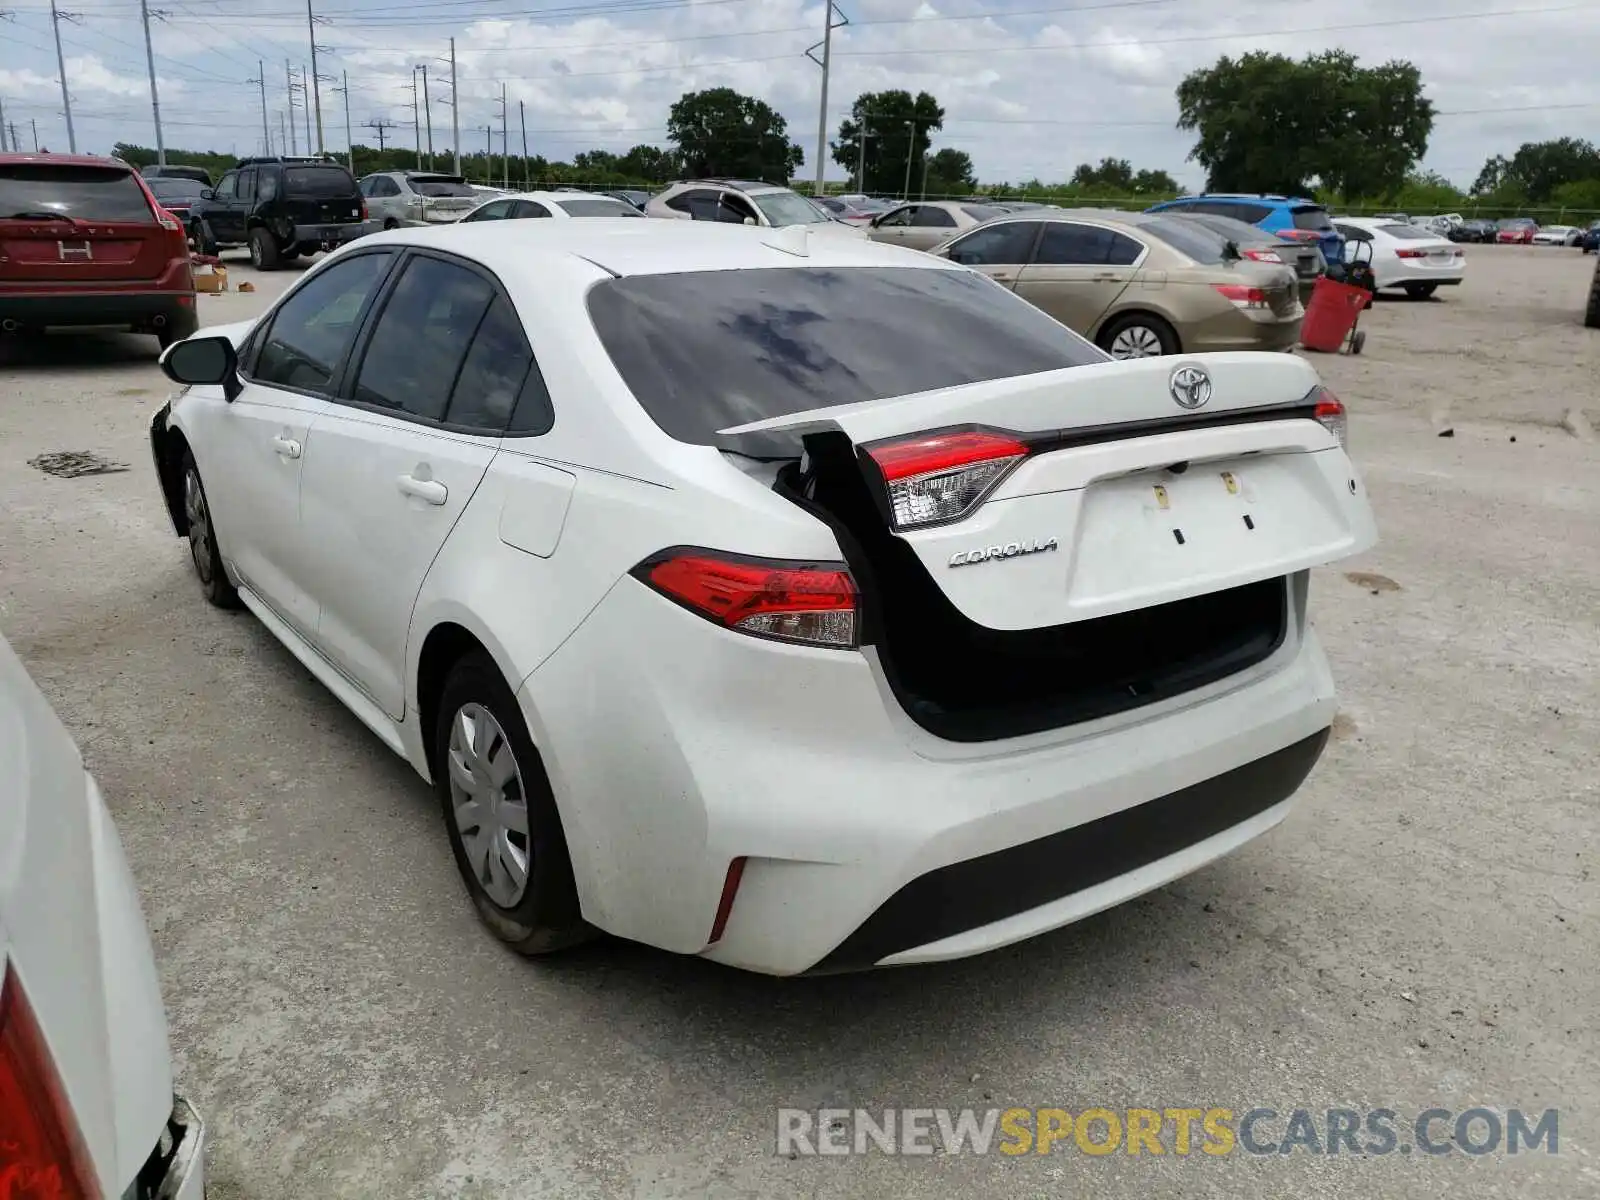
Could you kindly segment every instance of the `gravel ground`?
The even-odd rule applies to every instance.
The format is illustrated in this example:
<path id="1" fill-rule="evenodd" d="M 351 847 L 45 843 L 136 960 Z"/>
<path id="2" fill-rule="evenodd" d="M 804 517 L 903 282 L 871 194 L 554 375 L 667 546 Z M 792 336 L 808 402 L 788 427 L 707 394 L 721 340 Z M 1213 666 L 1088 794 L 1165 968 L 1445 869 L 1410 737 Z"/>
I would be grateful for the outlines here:
<path id="1" fill-rule="evenodd" d="M 961 963 L 812 981 L 757 978 L 609 940 L 543 963 L 507 955 L 480 929 L 457 882 L 431 794 L 251 619 L 204 606 L 154 490 L 143 431 L 167 389 L 146 339 L 86 335 L 0 351 L 0 625 L 75 733 L 116 817 L 145 898 L 170 1013 L 179 1084 L 210 1121 L 212 1200 L 279 1197 L 1000 1197 L 1093 1194 L 1109 1197 L 1576 1197 L 1600 1194 L 1600 938 L 1595 775 L 1600 713 L 1600 447 L 1558 427 L 1570 407 L 1600 425 L 1600 337 L 1578 321 L 1592 261 L 1560 248 L 1470 247 L 1469 282 L 1431 302 L 1386 301 L 1366 316 L 1367 354 L 1316 360 L 1353 412 L 1353 446 L 1375 502 L 1384 540 L 1366 559 L 1317 573 L 1312 603 L 1344 696 L 1334 741 L 1285 825 L 1233 857 L 1122 908 L 1027 944 Z M 1559 1107 L 1559 1154 L 1338 1157 L 1004 1155 L 793 1159 L 773 1154 L 776 1107 L 977 1106 L 1308 1108 L 1468 1109 Z M 293 277 L 234 269 L 261 290 L 200 300 L 210 324 L 256 312 Z M 26 461 L 48 451 L 92 451 L 132 469 L 71 479 L 43 476 Z"/>

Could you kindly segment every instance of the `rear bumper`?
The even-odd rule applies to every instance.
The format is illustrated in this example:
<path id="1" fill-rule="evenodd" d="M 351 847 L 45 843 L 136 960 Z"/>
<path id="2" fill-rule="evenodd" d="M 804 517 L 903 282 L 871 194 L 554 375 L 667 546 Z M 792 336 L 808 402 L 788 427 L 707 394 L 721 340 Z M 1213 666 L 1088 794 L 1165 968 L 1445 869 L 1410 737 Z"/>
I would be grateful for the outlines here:
<path id="1" fill-rule="evenodd" d="M 204 1162 L 206 1129 L 198 1113 L 185 1099 L 175 1096 L 171 1113 L 157 1145 L 133 1181 L 124 1192 L 124 1197 L 151 1196 L 161 1200 L 203 1200 L 206 1193 Z"/>
<path id="2" fill-rule="evenodd" d="M 1248 350 L 1261 351 L 1288 351 L 1298 343 L 1304 317 L 1303 304 L 1301 314 L 1284 319 L 1266 313 L 1259 316 L 1235 308 L 1191 325 L 1180 332 L 1184 353 L 1197 353 Z"/>
<path id="3" fill-rule="evenodd" d="M 113 291 L 86 293 L 43 292 L 35 293 L 0 291 L 0 320 L 14 320 L 29 326 L 154 326 L 158 317 L 164 323 L 176 326 L 196 320 L 195 293 L 189 291 Z"/>

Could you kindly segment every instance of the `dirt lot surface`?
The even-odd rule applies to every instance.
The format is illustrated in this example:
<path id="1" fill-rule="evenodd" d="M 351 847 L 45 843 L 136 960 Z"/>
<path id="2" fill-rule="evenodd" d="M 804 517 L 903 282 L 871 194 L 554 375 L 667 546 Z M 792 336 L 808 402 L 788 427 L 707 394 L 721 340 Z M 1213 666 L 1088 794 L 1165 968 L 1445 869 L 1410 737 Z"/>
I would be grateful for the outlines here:
<path id="1" fill-rule="evenodd" d="M 1367 354 L 1316 360 L 1353 412 L 1353 450 L 1374 500 L 1384 540 L 1369 556 L 1317 574 L 1313 610 L 1342 689 L 1335 739 L 1285 825 L 1228 860 L 1108 914 L 1027 944 L 956 964 L 816 980 L 760 979 L 610 940 L 543 963 L 514 958 L 481 931 L 458 884 L 431 793 L 250 618 L 205 606 L 153 486 L 144 427 L 168 390 L 145 338 L 84 335 L 0 350 L 0 625 L 76 735 L 119 823 L 155 935 L 181 1088 L 210 1121 L 213 1200 L 279 1197 L 1166 1197 L 1592 1197 L 1600 1193 L 1600 784 L 1600 447 L 1558 427 L 1573 406 L 1600 426 L 1600 336 L 1578 322 L 1592 261 L 1560 248 L 1469 247 L 1468 283 L 1429 302 L 1385 301 L 1366 317 Z M 793 1159 L 773 1155 L 777 1106 L 1138 1107 L 1312 1108 L 1559 1108 L 1559 1153 L 1352 1156 L 1150 1155 Z M 235 268 L 260 291 L 200 300 L 211 324 L 258 312 L 292 277 Z M 132 469 L 63 480 L 26 465 L 48 451 L 92 451 Z"/>

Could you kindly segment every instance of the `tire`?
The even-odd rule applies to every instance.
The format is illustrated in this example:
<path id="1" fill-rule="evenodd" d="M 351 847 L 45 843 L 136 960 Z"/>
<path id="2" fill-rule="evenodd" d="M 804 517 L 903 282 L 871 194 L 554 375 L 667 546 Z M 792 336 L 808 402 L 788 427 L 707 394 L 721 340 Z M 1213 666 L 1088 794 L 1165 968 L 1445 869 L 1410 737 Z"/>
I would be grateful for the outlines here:
<path id="1" fill-rule="evenodd" d="M 1423 300 L 1432 296 L 1437 291 L 1437 285 L 1430 283 L 1409 283 L 1404 285 L 1405 292 L 1412 300 Z"/>
<path id="2" fill-rule="evenodd" d="M 1366 339 L 1366 332 L 1362 330 L 1356 330 L 1352 335 L 1350 345 L 1350 353 L 1353 355 L 1360 355 L 1363 351 Z"/>
<path id="3" fill-rule="evenodd" d="M 1600 329 L 1600 255 L 1597 255 L 1596 266 L 1592 279 L 1589 293 L 1584 322 L 1585 326 L 1592 329 Z"/>
<path id="4" fill-rule="evenodd" d="M 200 254 L 214 256 L 218 254 L 219 249 L 209 223 L 202 218 L 191 225 L 189 238 L 192 248 Z"/>
<path id="5" fill-rule="evenodd" d="M 194 334 L 198 328 L 198 317 L 192 312 L 185 312 L 171 318 L 166 325 L 156 330 L 155 335 L 163 351 L 171 345 Z"/>
<path id="6" fill-rule="evenodd" d="M 494 662 L 484 653 L 471 653 L 454 665 L 441 692 L 433 735 L 435 788 L 455 862 L 481 919 L 496 936 L 520 954 L 540 956 L 592 938 L 596 931 L 582 920 L 570 859 L 548 778 L 512 692 Z M 492 773 L 510 772 L 504 783 L 496 785 Z M 490 813 L 508 817 L 502 825 Z"/>
<path id="7" fill-rule="evenodd" d="M 1114 319 L 1101 330 L 1097 343 L 1115 358 L 1136 358 L 1179 353 L 1180 345 L 1176 333 L 1168 323 L 1160 317 L 1139 313 L 1132 313 Z M 1124 351 L 1119 353 L 1119 343 Z"/>
<path id="8" fill-rule="evenodd" d="M 280 251 L 276 240 L 268 230 L 260 226 L 250 229 L 248 242 L 252 267 L 262 271 L 271 271 L 278 267 L 280 260 Z"/>
<path id="9" fill-rule="evenodd" d="M 393 218 L 386 218 L 383 223 L 382 227 L 384 231 L 391 231 L 399 227 L 398 222 Z"/>
<path id="10" fill-rule="evenodd" d="M 192 452 L 186 450 L 183 459 L 184 502 L 191 556 L 205 599 L 214 606 L 225 609 L 239 608 L 240 603 L 236 590 L 228 579 L 223 565 L 210 508 Z"/>

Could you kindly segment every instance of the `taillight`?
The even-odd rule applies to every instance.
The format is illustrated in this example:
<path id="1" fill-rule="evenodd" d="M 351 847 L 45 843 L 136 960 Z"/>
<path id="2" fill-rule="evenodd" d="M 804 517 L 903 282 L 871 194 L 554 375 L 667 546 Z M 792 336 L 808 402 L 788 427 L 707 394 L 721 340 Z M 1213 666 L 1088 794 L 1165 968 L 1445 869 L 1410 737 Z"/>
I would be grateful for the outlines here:
<path id="1" fill-rule="evenodd" d="M 1314 418 L 1335 436 L 1342 448 L 1347 448 L 1348 423 L 1347 412 L 1341 401 L 1324 386 L 1316 390 Z"/>
<path id="2" fill-rule="evenodd" d="M 711 621 L 739 632 L 780 641 L 849 649 L 857 644 L 858 592 L 848 569 L 842 564 L 797 562 L 744 557 L 696 548 L 676 548 L 651 557 L 635 568 L 633 574 L 652 588 Z"/>
<path id="3" fill-rule="evenodd" d="M 362 221 L 365 221 L 369 219 L 368 207 L 365 199 L 362 199 L 360 203 L 360 216 Z"/>
<path id="4" fill-rule="evenodd" d="M 1324 235 L 1318 231 L 1293 228 L 1276 231 L 1274 235 L 1285 240 L 1305 243 L 1321 241 Z"/>
<path id="5" fill-rule="evenodd" d="M 1396 250 L 1396 257 L 1403 259 L 1421 259 L 1427 257 L 1428 252 L 1422 249 L 1406 248 Z"/>
<path id="6" fill-rule="evenodd" d="M 1214 289 L 1238 308 L 1262 310 L 1269 308 L 1266 294 L 1261 288 L 1237 284 L 1215 284 Z"/>
<path id="7" fill-rule="evenodd" d="M 0 1195 L 23 1197 L 39 1196 L 57 1200 L 84 1200 L 97 1194 L 94 1171 L 41 1031 L 15 973 L 8 966 L 0 990 Z"/>
<path id="8" fill-rule="evenodd" d="M 163 208 L 158 207 L 156 211 L 158 224 L 167 231 L 182 232 L 182 225 L 172 213 Z"/>
<path id="9" fill-rule="evenodd" d="M 1028 445 L 1012 436 L 982 431 L 962 431 L 925 436 L 868 447 L 865 451 L 879 469 L 885 485 L 895 528 L 910 529 L 958 520 L 971 512 L 1029 452 Z"/>
<path id="10" fill-rule="evenodd" d="M 1245 249 L 1241 251 L 1244 258 L 1254 261 L 1280 264 L 1284 261 L 1275 250 L 1265 249 Z"/>

